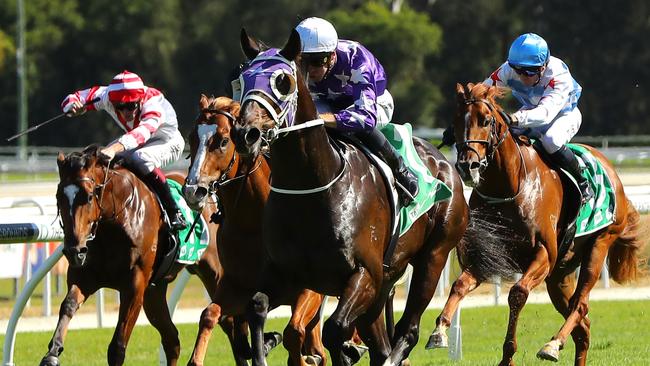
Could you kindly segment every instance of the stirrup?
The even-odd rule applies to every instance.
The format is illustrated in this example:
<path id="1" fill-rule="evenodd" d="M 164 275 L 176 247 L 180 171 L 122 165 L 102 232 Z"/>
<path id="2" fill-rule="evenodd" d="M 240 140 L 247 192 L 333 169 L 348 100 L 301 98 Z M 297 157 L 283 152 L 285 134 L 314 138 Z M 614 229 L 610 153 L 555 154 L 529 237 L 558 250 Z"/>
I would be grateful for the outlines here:
<path id="1" fill-rule="evenodd" d="M 184 229 L 187 227 L 187 223 L 184 218 L 181 212 L 180 211 L 176 211 L 171 215 L 169 215 L 170 226 L 173 231 L 179 231 Z"/>
<path id="2" fill-rule="evenodd" d="M 594 198 L 595 194 L 588 182 L 583 183 L 585 184 L 579 184 L 580 191 L 581 195 L 581 200 L 583 204 L 589 201 L 593 198 Z"/>

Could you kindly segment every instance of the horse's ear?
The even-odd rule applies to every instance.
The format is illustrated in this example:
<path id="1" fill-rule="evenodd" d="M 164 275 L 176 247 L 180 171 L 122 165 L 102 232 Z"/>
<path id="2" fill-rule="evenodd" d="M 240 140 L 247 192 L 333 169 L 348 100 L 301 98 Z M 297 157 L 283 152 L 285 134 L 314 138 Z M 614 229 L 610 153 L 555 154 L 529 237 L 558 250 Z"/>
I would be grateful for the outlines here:
<path id="1" fill-rule="evenodd" d="M 293 29 L 289 38 L 283 49 L 279 52 L 282 56 L 288 60 L 295 60 L 301 50 L 301 42 L 299 33 L 294 29 Z"/>
<path id="2" fill-rule="evenodd" d="M 208 98 L 206 95 L 202 94 L 201 95 L 199 104 L 199 108 L 202 109 L 206 109 L 208 106 Z"/>
<path id="3" fill-rule="evenodd" d="M 457 102 L 460 104 L 464 103 L 465 99 L 466 101 L 465 94 L 464 86 L 459 83 L 457 83 L 456 86 L 456 92 Z"/>
<path id="4" fill-rule="evenodd" d="M 59 168 L 62 166 L 65 159 L 65 154 L 64 156 L 63 152 L 59 152 L 57 156 L 57 164 Z"/>
<path id="5" fill-rule="evenodd" d="M 245 29 L 246 28 L 242 28 L 240 35 L 240 41 L 242 50 L 247 58 L 250 60 L 254 59 L 258 55 L 260 51 L 256 41 L 250 37 L 248 35 Z"/>

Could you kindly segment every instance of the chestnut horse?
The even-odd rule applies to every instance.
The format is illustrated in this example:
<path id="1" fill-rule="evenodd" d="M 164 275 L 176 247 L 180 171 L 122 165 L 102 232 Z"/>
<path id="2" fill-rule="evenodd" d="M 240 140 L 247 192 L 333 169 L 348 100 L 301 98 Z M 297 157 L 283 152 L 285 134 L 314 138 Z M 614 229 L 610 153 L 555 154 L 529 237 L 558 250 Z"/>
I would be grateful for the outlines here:
<path id="1" fill-rule="evenodd" d="M 265 157 L 260 155 L 250 165 L 236 153 L 230 135 L 232 124 L 239 115 L 240 105 L 227 97 L 211 98 L 202 95 L 199 104 L 199 113 L 196 124 L 189 137 L 191 165 L 182 191 L 190 207 L 200 211 L 205 206 L 220 204 L 223 216 L 217 234 L 219 244 L 217 248 L 223 271 L 216 288 L 212 303 L 202 313 L 199 332 L 190 364 L 197 365 L 202 364 L 212 329 L 222 314 L 245 314 L 247 305 L 262 283 L 264 268 L 269 257 L 263 245 L 262 214 L 269 192 L 270 168 Z M 273 294 L 278 300 L 278 304 L 291 304 L 293 312 L 291 320 L 284 332 L 284 344 L 290 354 L 289 365 L 325 364 L 326 354 L 321 342 L 317 315 L 323 296 L 311 291 L 287 287 Z"/>
<path id="2" fill-rule="evenodd" d="M 639 233 L 639 215 L 624 193 L 623 186 L 612 165 L 602 154 L 592 147 L 584 146 L 603 166 L 611 182 L 615 196 L 615 211 L 612 223 L 592 233 L 572 238 L 564 239 L 580 198 L 571 192 L 558 172 L 550 167 L 525 138 L 513 135 L 496 100 L 504 94 L 502 90 L 481 84 L 464 86 L 458 84 L 456 89 L 458 105 L 453 127 L 458 151 L 457 166 L 466 184 L 475 188 L 470 199 L 471 218 L 498 225 L 507 224 L 506 232 L 501 232 L 500 236 L 518 239 L 501 242 L 502 251 L 481 250 L 481 241 L 467 243 L 476 255 L 466 257 L 466 268 L 454 284 L 446 305 L 438 319 L 427 348 L 446 345 L 446 331 L 453 313 L 463 297 L 494 274 L 513 275 L 513 270 L 524 274 L 510 289 L 508 300 L 510 315 L 500 365 L 514 365 L 513 356 L 517 349 L 516 328 L 519 316 L 531 290 L 545 281 L 550 298 L 556 310 L 564 316 L 565 321 L 561 328 L 537 354 L 539 358 L 556 361 L 570 333 L 575 343 L 575 365 L 585 365 L 590 341 L 590 321 L 587 315 L 589 294 L 599 277 L 605 259 L 609 254 L 609 270 L 615 281 L 620 282 L 634 279 L 637 274 L 637 253 L 642 246 Z M 510 269 L 482 265 L 492 257 L 506 258 Z M 576 287 L 574 276 L 578 265 L 580 269 Z"/>
<path id="3" fill-rule="evenodd" d="M 142 307 L 151 323 L 160 334 L 168 365 L 176 365 L 180 350 L 178 332 L 171 319 L 166 300 L 167 285 L 185 265 L 176 262 L 167 274 L 153 286 L 149 283 L 168 246 L 168 230 L 161 216 L 162 212 L 154 193 L 131 172 L 123 168 L 109 168 L 98 157 L 99 146 L 94 145 L 81 152 L 75 152 L 65 156 L 60 153 L 57 160 L 60 179 L 56 194 L 57 204 L 64 232 L 64 253 L 70 264 L 67 275 L 68 292 L 60 308 L 59 319 L 47 352 L 40 365 L 58 365 L 69 323 L 76 312 L 89 296 L 102 287 L 117 289 L 121 295 L 118 323 L 107 351 L 108 365 L 120 365 L 124 363 L 127 345 L 132 331 Z M 221 269 L 217 254 L 214 235 L 198 262 L 187 267 L 189 271 L 198 275 L 209 293 L 213 293 Z M 224 331 L 232 338 L 232 320 L 224 321 Z M 177 173 L 169 177 L 182 184 L 184 176 Z M 206 210 L 204 216 L 207 222 L 212 211 Z M 215 232 L 217 225 L 209 224 L 210 230 Z"/>
<path id="4" fill-rule="evenodd" d="M 236 148 L 241 155 L 255 158 L 266 144 L 270 144 L 272 187 L 264 213 L 264 241 L 270 257 L 265 289 L 272 293 L 275 288 L 309 288 L 321 293 L 339 297 L 338 306 L 323 328 L 323 339 L 335 366 L 350 364 L 342 352 L 342 344 L 356 327 L 370 352 L 370 365 L 401 365 L 417 342 L 420 318 L 431 299 L 450 250 L 454 248 L 463 235 L 468 219 L 468 208 L 463 196 L 461 180 L 451 164 L 431 144 L 414 137 L 415 148 L 432 175 L 445 183 L 454 193 L 450 200 L 439 202 L 414 222 L 384 259 L 391 237 L 391 204 L 389 200 L 390 188 L 384 181 L 379 171 L 358 148 L 341 140 L 341 151 L 334 146 L 318 115 L 306 82 L 306 69 L 296 66 L 301 48 L 299 34 L 294 30 L 283 50 L 272 49 L 261 53 L 257 43 L 242 30 L 241 37 L 242 49 L 251 62 L 242 75 L 256 78 L 242 86 L 243 103 L 240 118 L 235 124 L 234 135 Z M 392 286 L 404 272 L 409 263 L 413 265 L 413 276 L 404 314 L 396 325 L 394 336 L 389 340 L 381 313 Z M 254 296 L 253 309 L 265 309 L 271 300 L 262 291 Z M 262 310 L 258 315 L 258 323 L 250 322 L 252 336 L 260 336 L 265 314 Z M 253 360 L 255 365 L 264 365 L 263 354 L 256 349 Z M 277 130 L 285 121 L 290 129 Z"/>

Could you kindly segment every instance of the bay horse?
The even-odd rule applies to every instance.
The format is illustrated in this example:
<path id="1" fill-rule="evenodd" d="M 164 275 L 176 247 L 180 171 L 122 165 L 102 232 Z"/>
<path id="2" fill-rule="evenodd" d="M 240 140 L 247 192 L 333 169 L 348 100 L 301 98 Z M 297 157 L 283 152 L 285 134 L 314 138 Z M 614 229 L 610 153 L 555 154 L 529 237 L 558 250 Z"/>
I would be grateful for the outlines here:
<path id="1" fill-rule="evenodd" d="M 260 154 L 252 163 L 242 159 L 236 151 L 231 138 L 231 128 L 240 111 L 240 104 L 227 97 L 209 98 L 202 94 L 199 103 L 199 114 L 189 137 L 191 165 L 183 188 L 184 197 L 191 207 L 198 211 L 209 205 L 219 204 L 222 214 L 220 226 L 216 233 L 219 244 L 217 248 L 223 270 L 210 305 L 202 313 L 195 347 L 190 360 L 190 365 L 199 365 L 203 363 L 210 334 L 222 314 L 244 315 L 249 302 L 262 283 L 264 266 L 269 259 L 263 244 L 262 215 L 270 189 L 269 183 L 271 172 L 266 158 Z M 278 304 L 292 304 L 292 317 L 284 332 L 284 346 L 289 352 L 289 365 L 326 364 L 326 353 L 321 341 L 318 311 L 324 297 L 312 291 L 287 287 L 272 294 L 278 299 Z M 247 341 L 242 347 L 248 347 Z"/>
<path id="2" fill-rule="evenodd" d="M 461 180 L 453 167 L 436 148 L 419 138 L 412 139 L 416 149 L 430 173 L 445 183 L 454 192 L 450 200 L 439 202 L 415 221 L 411 227 L 398 241 L 391 253 L 384 258 L 390 242 L 392 217 L 389 196 L 391 189 L 384 181 L 378 169 L 356 146 L 341 140 L 341 151 L 331 144 L 330 137 L 318 115 L 306 82 L 306 71 L 299 61 L 301 45 L 298 33 L 294 29 L 284 48 L 260 52 L 257 42 L 241 31 L 241 47 L 251 61 L 243 73 L 251 72 L 255 79 L 242 85 L 242 110 L 233 131 L 236 148 L 240 155 L 254 160 L 263 147 L 270 144 L 272 186 L 264 212 L 264 242 L 270 256 L 265 289 L 254 296 L 251 308 L 260 311 L 249 318 L 252 336 L 261 334 L 266 310 L 271 300 L 264 291 L 273 292 L 275 287 L 309 288 L 320 293 L 340 297 L 337 308 L 324 324 L 323 339 L 335 366 L 350 364 L 342 352 L 342 345 L 355 327 L 369 349 L 370 365 L 401 365 L 417 342 L 420 318 L 431 299 L 450 250 L 454 248 L 463 235 L 468 219 L 468 208 L 463 196 Z M 390 340 L 381 316 L 382 308 L 394 284 L 404 272 L 409 263 L 413 265 L 413 276 L 404 314 L 396 325 L 394 336 Z M 265 365 L 261 350 L 255 350 L 253 365 Z M 290 130 L 278 130 L 285 121 Z"/>
<path id="3" fill-rule="evenodd" d="M 150 282 L 168 246 L 168 229 L 162 218 L 162 212 L 155 195 L 146 185 L 127 169 L 110 167 L 99 157 L 99 146 L 93 145 L 80 152 L 74 152 L 65 157 L 61 152 L 57 159 L 60 180 L 56 192 L 57 205 L 64 232 L 63 251 L 70 264 L 67 275 L 68 291 L 60 307 L 58 322 L 46 354 L 41 361 L 40 365 L 58 365 L 69 323 L 76 312 L 89 296 L 104 287 L 119 290 L 120 302 L 118 322 L 107 352 L 108 365 L 122 365 L 125 359 L 126 349 L 131 334 L 142 307 L 150 322 L 159 332 L 168 365 L 176 365 L 180 350 L 178 332 L 172 321 L 167 305 L 166 292 L 168 285 L 185 265 L 177 262 L 155 285 Z M 209 293 L 213 293 L 221 268 L 217 254 L 214 234 L 198 262 L 187 266 L 190 272 L 198 275 Z M 230 317 L 222 326 L 232 342 L 233 334 L 233 321 Z M 183 182 L 185 176 L 176 172 L 167 176 L 179 183 Z M 209 209 L 203 213 L 207 223 L 213 210 Z M 208 224 L 210 230 L 215 232 L 217 224 Z"/>
<path id="4" fill-rule="evenodd" d="M 514 365 L 513 356 L 517 349 L 516 328 L 519 316 L 531 290 L 545 281 L 548 293 L 555 308 L 565 318 L 565 322 L 551 340 L 542 347 L 537 356 L 542 359 L 556 361 L 570 333 L 575 344 L 575 365 L 585 365 L 590 342 L 589 293 L 599 278 L 605 259 L 609 256 L 609 271 L 615 281 L 622 282 L 635 279 L 638 273 L 638 253 L 643 245 L 639 230 L 639 214 L 626 196 L 622 184 L 611 163 L 596 149 L 582 144 L 603 166 L 611 182 L 615 198 L 615 210 L 611 224 L 589 234 L 564 239 L 576 205 L 580 203 L 579 194 L 572 194 L 559 173 L 548 165 L 547 161 L 538 154 L 528 139 L 513 134 L 496 99 L 503 96 L 503 90 L 481 84 L 456 85 L 457 112 L 454 118 L 453 128 L 457 147 L 457 167 L 466 184 L 474 188 L 469 203 L 473 222 L 480 219 L 499 228 L 502 243 L 483 251 L 483 240 L 470 241 L 466 244 L 473 254 L 465 258 L 465 269 L 453 286 L 447 302 L 436 322 L 436 327 L 426 348 L 447 345 L 445 330 L 449 327 L 451 317 L 463 297 L 493 275 L 511 276 L 516 272 L 524 274 L 510 289 L 508 299 L 510 312 L 500 365 Z M 483 265 L 496 257 L 505 258 L 490 263 L 503 263 L 503 267 Z M 577 266 L 581 267 L 576 286 L 574 277 Z"/>

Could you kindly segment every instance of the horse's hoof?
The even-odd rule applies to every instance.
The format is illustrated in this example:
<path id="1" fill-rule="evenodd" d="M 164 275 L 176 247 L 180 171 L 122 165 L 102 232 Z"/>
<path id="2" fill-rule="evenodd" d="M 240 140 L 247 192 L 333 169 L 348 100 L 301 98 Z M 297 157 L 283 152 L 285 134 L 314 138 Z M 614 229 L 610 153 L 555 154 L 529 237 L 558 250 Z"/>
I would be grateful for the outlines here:
<path id="1" fill-rule="evenodd" d="M 436 331 L 434 331 L 431 335 L 425 347 L 425 349 L 448 348 L 448 336 L 444 333 Z"/>
<path id="2" fill-rule="evenodd" d="M 342 350 L 343 354 L 347 356 L 351 360 L 353 364 L 357 363 L 368 350 L 368 347 L 361 345 L 355 343 L 350 341 L 346 341 L 343 345 Z"/>
<path id="3" fill-rule="evenodd" d="M 537 354 L 538 359 L 547 360 L 555 362 L 559 362 L 559 353 L 560 349 L 556 341 L 552 341 L 545 344 L 542 348 Z"/>
<path id="4" fill-rule="evenodd" d="M 411 366 L 410 360 L 408 358 L 406 359 L 401 362 L 401 366 Z"/>
<path id="5" fill-rule="evenodd" d="M 39 366 L 58 366 L 60 365 L 58 357 L 51 355 L 50 355 L 43 357 L 43 358 L 40 363 Z"/>
<path id="6" fill-rule="evenodd" d="M 308 355 L 306 356 L 302 356 L 303 360 L 306 364 L 311 365 L 317 366 L 321 365 L 322 361 L 323 361 L 322 357 L 318 355 Z"/>
<path id="7" fill-rule="evenodd" d="M 281 333 L 276 332 L 270 332 L 264 334 L 264 351 L 267 356 L 269 352 L 274 348 L 281 343 L 283 338 Z"/>

